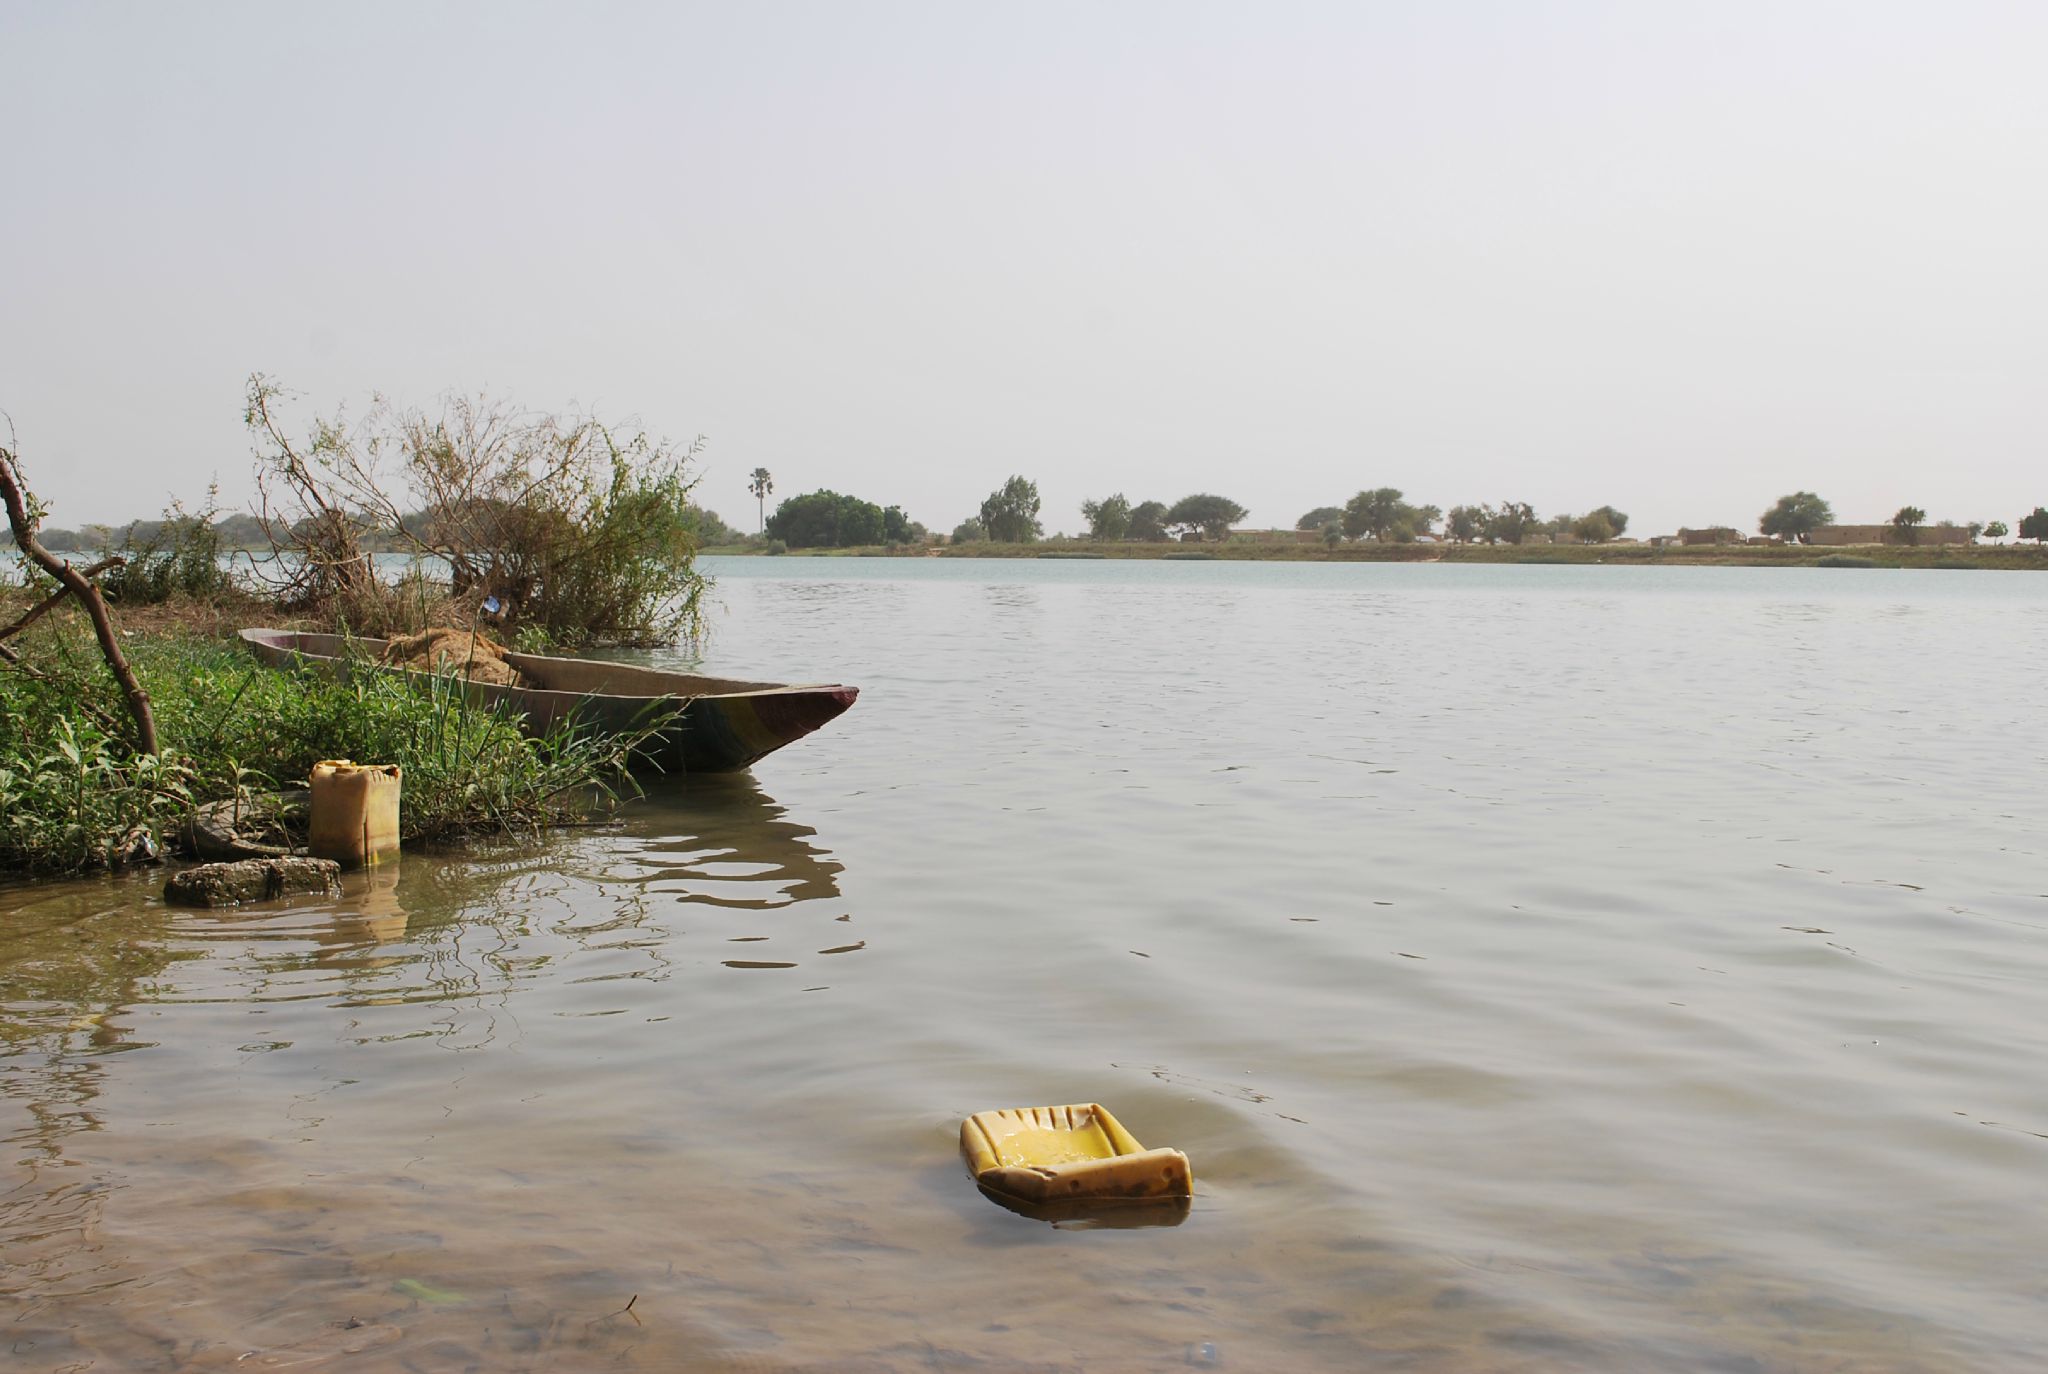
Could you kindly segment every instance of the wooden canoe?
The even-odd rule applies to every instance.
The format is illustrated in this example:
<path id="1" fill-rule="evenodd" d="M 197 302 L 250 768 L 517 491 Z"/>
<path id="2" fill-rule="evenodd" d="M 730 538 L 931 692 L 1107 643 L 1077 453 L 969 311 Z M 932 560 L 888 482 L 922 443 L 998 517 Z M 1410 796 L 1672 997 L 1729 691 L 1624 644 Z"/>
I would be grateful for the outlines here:
<path id="1" fill-rule="evenodd" d="M 466 685 L 472 699 L 522 712 L 528 733 L 545 733 L 559 721 L 574 720 L 601 731 L 626 732 L 660 720 L 666 722 L 656 744 L 644 754 L 647 765 L 669 772 L 721 772 L 741 769 L 833 720 L 854 704 L 859 689 L 838 684 L 789 685 L 702 676 L 619 663 L 506 652 L 505 658 L 534 688 L 472 682 Z M 344 675 L 367 665 L 382 673 L 413 671 L 376 665 L 386 640 L 252 628 L 239 633 L 257 659 L 278 669 L 309 665 Z"/>

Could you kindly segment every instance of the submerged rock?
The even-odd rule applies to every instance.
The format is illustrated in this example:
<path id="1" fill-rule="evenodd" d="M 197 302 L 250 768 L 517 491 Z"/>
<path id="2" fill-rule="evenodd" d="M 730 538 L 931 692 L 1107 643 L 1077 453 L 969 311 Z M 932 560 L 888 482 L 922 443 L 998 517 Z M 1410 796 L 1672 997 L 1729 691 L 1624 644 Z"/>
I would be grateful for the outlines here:
<path id="1" fill-rule="evenodd" d="M 165 898 L 170 904 L 216 908 L 303 894 L 340 896 L 340 866 L 332 860 L 284 857 L 204 864 L 174 874 L 165 885 Z"/>
<path id="2" fill-rule="evenodd" d="M 295 849 L 294 839 L 305 834 L 310 793 L 305 788 L 203 804 L 186 815 L 177 835 L 184 852 L 201 860 L 220 861 L 293 856 Z"/>

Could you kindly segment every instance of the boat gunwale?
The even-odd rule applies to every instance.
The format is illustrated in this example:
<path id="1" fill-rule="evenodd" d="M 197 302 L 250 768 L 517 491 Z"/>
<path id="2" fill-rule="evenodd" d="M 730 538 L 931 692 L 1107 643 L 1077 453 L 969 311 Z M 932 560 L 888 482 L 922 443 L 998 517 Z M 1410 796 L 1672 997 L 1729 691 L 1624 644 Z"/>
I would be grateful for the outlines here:
<path id="1" fill-rule="evenodd" d="M 684 705 L 701 700 L 733 700 L 785 694 L 846 691 L 844 683 L 785 684 L 761 683 L 740 691 L 702 692 L 623 693 L 482 682 L 464 678 L 470 686 L 521 696 L 553 698 L 566 702 L 595 701 L 645 705 L 672 703 Z M 386 645 L 390 640 L 364 636 L 346 636 L 249 626 L 237 632 L 243 643 L 315 662 L 354 666 L 352 658 L 302 647 L 294 641 L 310 635 L 366 645 Z M 507 652 L 504 660 L 517 669 L 522 660 L 542 663 L 605 667 L 614 666 L 610 661 L 568 658 Z M 362 666 L 385 672 L 409 674 L 429 679 L 443 675 L 409 666 L 370 661 Z M 619 662 L 618 667 L 683 679 L 703 677 Z"/>

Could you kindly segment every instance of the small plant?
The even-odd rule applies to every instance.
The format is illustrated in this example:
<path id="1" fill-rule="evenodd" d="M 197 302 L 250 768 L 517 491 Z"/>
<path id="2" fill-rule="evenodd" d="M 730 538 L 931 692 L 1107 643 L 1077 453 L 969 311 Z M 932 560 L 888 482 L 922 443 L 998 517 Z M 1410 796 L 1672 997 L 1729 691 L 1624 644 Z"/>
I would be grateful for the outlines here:
<path id="1" fill-rule="evenodd" d="M 1815 566 L 1829 568 L 1875 568 L 1879 566 L 1876 560 L 1858 555 L 1832 554 L 1821 557 L 1815 561 Z"/>
<path id="2" fill-rule="evenodd" d="M 44 698 L 21 711 L 15 701 L 0 700 L 0 721 L 44 715 L 47 744 L 37 748 L 14 734 L 0 750 L 0 866 L 48 873 L 114 867 L 162 852 L 166 834 L 192 801 L 190 765 L 170 750 L 158 755 L 134 755 L 123 742 L 88 721 L 75 724 L 66 714 L 48 712 L 53 694 L 31 693 Z M 11 674 L 0 682 L 17 687 L 30 681 Z"/>
<path id="3" fill-rule="evenodd" d="M 125 561 L 99 578 L 101 588 L 110 601 L 128 605 L 159 604 L 178 596 L 211 602 L 237 592 L 237 586 L 221 560 L 221 540 L 216 525 L 218 513 L 217 488 L 209 487 L 205 504 L 196 512 L 187 511 L 180 502 L 172 501 L 159 521 L 135 523 L 127 528 L 119 552 Z"/>

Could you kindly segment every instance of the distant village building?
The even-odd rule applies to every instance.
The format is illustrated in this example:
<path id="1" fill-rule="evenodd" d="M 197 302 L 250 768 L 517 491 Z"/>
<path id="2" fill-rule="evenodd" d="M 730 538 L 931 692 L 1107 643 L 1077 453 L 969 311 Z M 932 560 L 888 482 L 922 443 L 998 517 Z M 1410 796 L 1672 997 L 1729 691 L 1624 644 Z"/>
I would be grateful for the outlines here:
<path id="1" fill-rule="evenodd" d="M 1739 531 L 1728 527 L 1711 527 L 1702 529 L 1681 528 L 1678 533 L 1678 542 L 1683 545 L 1714 545 L 1740 543 L 1744 539 Z"/>
<path id="2" fill-rule="evenodd" d="M 1873 525 L 1827 525 L 1818 527 L 1811 532 L 1809 542 L 1815 545 L 1838 546 L 1908 543 L 1891 524 Z M 1970 531 L 1962 526 L 1924 525 L 1915 529 L 1916 539 L 1909 541 L 1922 546 L 1930 546 L 1973 543 Z"/>

